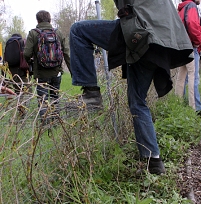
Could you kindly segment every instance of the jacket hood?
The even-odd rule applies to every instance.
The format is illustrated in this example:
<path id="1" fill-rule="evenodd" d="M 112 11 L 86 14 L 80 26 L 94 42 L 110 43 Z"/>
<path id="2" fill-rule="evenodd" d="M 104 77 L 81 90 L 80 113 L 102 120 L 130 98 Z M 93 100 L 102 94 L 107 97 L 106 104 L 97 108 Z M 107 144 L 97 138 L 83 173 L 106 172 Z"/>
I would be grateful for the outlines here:
<path id="1" fill-rule="evenodd" d="M 183 2 L 178 5 L 178 11 L 182 10 L 183 7 L 187 4 L 191 2 L 195 2 L 192 0 L 187 0 Z"/>

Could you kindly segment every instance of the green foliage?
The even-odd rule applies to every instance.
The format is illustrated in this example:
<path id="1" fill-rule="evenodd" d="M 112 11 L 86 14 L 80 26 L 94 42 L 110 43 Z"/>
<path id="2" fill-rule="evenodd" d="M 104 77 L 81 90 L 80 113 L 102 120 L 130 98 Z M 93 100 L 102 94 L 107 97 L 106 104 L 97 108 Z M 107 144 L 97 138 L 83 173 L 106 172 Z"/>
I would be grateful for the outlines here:
<path id="1" fill-rule="evenodd" d="M 94 178 L 95 182 L 100 183 L 106 183 L 112 180 L 116 179 L 117 175 L 118 177 L 120 173 L 121 172 L 125 169 L 125 165 L 122 163 L 126 160 L 126 156 L 122 149 L 118 144 L 114 142 L 110 142 L 106 150 L 105 154 L 104 156 L 100 150 L 95 153 L 96 160 L 95 163 L 100 164 L 95 166 L 95 171 Z"/>
<path id="2" fill-rule="evenodd" d="M 65 73 L 62 75 L 61 88 L 60 86 L 61 91 L 66 92 L 71 95 L 76 95 L 81 93 L 80 86 L 73 86 L 72 83 L 72 79 L 70 73 L 66 72 L 63 72 Z"/>
<path id="3" fill-rule="evenodd" d="M 101 0 L 102 16 L 103 19 L 108 20 L 112 20 L 116 19 L 117 14 L 117 10 L 116 8 L 113 0 Z"/>
<path id="4" fill-rule="evenodd" d="M 6 27 L 7 38 L 11 37 L 12 34 L 17 33 L 21 34 L 23 38 L 26 38 L 26 33 L 24 29 L 24 22 L 22 18 L 17 16 L 14 16 L 12 19 L 12 20 L 11 24 Z"/>
<path id="5" fill-rule="evenodd" d="M 147 164 L 140 161 L 135 141 L 133 138 L 133 126 L 126 125 L 129 123 L 126 110 L 127 106 L 121 101 L 120 97 L 123 92 L 117 89 L 114 93 L 115 100 L 121 102 L 119 107 L 117 102 L 113 108 L 118 112 L 121 107 L 123 111 L 119 112 L 118 123 L 118 129 L 123 139 L 119 142 L 118 140 L 114 140 L 114 132 L 111 122 L 111 109 L 107 106 L 102 111 L 89 112 L 82 110 L 76 112 L 70 118 L 70 110 L 66 110 L 65 117 L 63 120 L 59 121 L 57 126 L 47 130 L 38 120 L 31 123 L 27 129 L 26 120 L 30 120 L 36 117 L 38 109 L 36 100 L 31 106 L 29 116 L 17 124 L 11 124 L 9 116 L 14 116 L 17 109 L 9 110 L 2 119 L 2 123 L 7 124 L 0 146 L 3 147 L 1 154 L 1 172 L 2 178 L 1 195 L 3 202 L 13 203 L 17 198 L 19 203 L 56 203 L 81 203 L 88 204 L 92 203 L 131 204 L 151 204 L 162 203 L 166 204 L 179 203 L 183 204 L 191 203 L 186 198 L 182 198 L 176 183 L 178 177 L 176 172 L 186 154 L 187 150 L 191 144 L 195 144 L 200 138 L 200 119 L 190 107 L 184 105 L 183 101 L 170 94 L 166 97 L 157 101 L 151 111 L 153 116 L 162 157 L 165 159 L 166 175 L 159 176 L 150 174 L 146 171 L 142 174 L 138 175 L 136 172 L 140 167 L 147 168 Z M 80 87 L 72 86 L 72 80 L 70 74 L 65 72 L 62 77 L 61 92 L 65 97 L 60 99 L 61 104 L 67 100 L 67 93 L 72 96 L 75 96 L 81 92 Z M 7 105 L 2 102 L 1 113 L 3 113 L 3 107 Z M 7 104 L 11 108 L 12 101 Z M 17 196 L 12 198 L 14 192 Z"/>
<path id="6" fill-rule="evenodd" d="M 185 105 L 184 101 L 173 94 L 170 94 L 166 99 L 158 100 L 155 105 L 156 107 L 154 115 L 156 116 L 154 117 L 155 123 L 155 127 L 157 132 L 158 140 L 162 155 L 164 159 L 177 160 L 182 157 L 183 153 L 188 149 L 191 144 L 195 144 L 200 141 L 201 137 L 201 126 L 197 124 L 201 124 L 201 120 L 200 119 L 192 108 Z"/>
<path id="7" fill-rule="evenodd" d="M 70 29 L 71 25 L 76 21 L 76 13 L 74 9 L 72 9 L 72 5 L 67 5 L 67 7 L 66 8 L 62 8 L 58 13 L 54 14 L 54 18 L 53 19 L 54 23 L 56 26 L 61 32 L 63 36 L 67 39 L 69 39 Z"/>
<path id="8" fill-rule="evenodd" d="M 25 121 L 32 117 L 25 118 L 24 123 L 19 126 L 10 123 L 9 116 L 2 117 L 9 125 L 4 127 L 6 130 L 1 142 L 1 190 L 1 198 L 8 203 L 14 203 L 13 197 L 16 197 L 18 203 L 38 203 L 37 199 L 44 203 L 95 203 L 100 204 L 104 203 L 117 204 L 154 204 L 158 203 L 169 204 L 186 204 L 191 202 L 180 196 L 176 181 L 178 179 L 176 171 L 183 160 L 189 147 L 194 144 L 200 141 L 201 130 L 200 119 L 191 108 L 185 105 L 183 100 L 179 99 L 174 94 L 170 94 L 166 97 L 158 100 L 152 109 L 152 113 L 162 157 L 165 161 L 165 165 L 167 170 L 167 174 L 162 176 L 152 175 L 146 172 L 139 176 L 135 173 L 141 164 L 138 160 L 138 153 L 135 142 L 132 138 L 133 127 L 126 126 L 128 121 L 123 116 L 123 112 L 119 113 L 119 106 L 111 107 L 120 115 L 119 120 L 121 135 L 125 136 L 121 145 L 111 137 L 114 133 L 111 123 L 111 110 L 108 106 L 101 112 L 90 114 L 92 113 L 82 111 L 75 113 L 74 117 L 70 117 L 67 109 L 66 114 L 66 118 L 59 123 L 59 127 L 53 128 L 49 130 L 44 130 L 41 124 L 35 127 L 35 121 L 29 127 L 24 135 L 23 129 L 26 125 Z M 71 24 L 78 20 L 86 18 L 95 19 L 94 8 L 91 4 L 84 4 L 84 0 L 80 3 L 79 7 L 82 12 L 79 16 L 76 10 L 72 10 L 72 7 L 65 7 L 54 17 L 55 24 L 59 26 L 63 33 L 68 33 Z M 79 86 L 72 86 L 72 80 L 70 74 L 65 72 L 62 77 L 61 90 L 61 94 L 75 96 L 81 93 Z M 103 19 L 115 20 L 117 11 L 112 0 L 101 0 L 102 14 Z M 8 26 L 8 36 L 14 32 L 18 32 L 24 35 L 22 18 L 14 17 L 12 26 Z M 118 92 L 114 92 L 113 97 L 119 102 L 115 105 L 120 105 L 125 114 L 127 107 L 121 99 L 122 89 Z M 37 147 L 35 138 L 39 138 Z M 14 110 L 9 115 L 15 115 Z M 87 12 L 84 11 L 84 7 L 88 8 Z M 34 118 L 37 113 L 33 111 Z M 32 154 L 35 146 L 35 154 Z M 0 28 L 4 26 L 3 23 Z"/>
<path id="9" fill-rule="evenodd" d="M 0 19 L 0 42 L 4 42 L 3 31 L 6 25 L 5 21 L 1 18 Z"/>

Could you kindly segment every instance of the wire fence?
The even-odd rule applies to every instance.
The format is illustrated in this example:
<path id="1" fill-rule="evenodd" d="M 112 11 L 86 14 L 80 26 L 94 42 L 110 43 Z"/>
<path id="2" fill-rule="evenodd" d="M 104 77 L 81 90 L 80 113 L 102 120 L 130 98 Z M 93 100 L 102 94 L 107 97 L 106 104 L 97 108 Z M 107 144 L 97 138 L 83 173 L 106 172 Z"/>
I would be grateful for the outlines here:
<path id="1" fill-rule="evenodd" d="M 55 101 L 51 100 L 47 103 L 47 112 L 45 118 L 41 118 L 39 112 L 42 106 L 38 106 L 38 97 L 36 93 L 36 83 L 31 83 L 32 92 L 22 92 L 16 98 L 8 99 L 1 97 L 0 114 L 1 126 L 0 139 L 0 203 L 63 203 L 72 199 L 69 193 L 72 186 L 80 184 L 78 172 L 83 168 L 88 171 L 91 176 L 95 167 L 95 154 L 100 147 L 103 157 L 107 157 L 107 146 L 113 140 L 123 144 L 131 141 L 135 144 L 133 129 L 132 118 L 128 108 L 126 92 L 127 86 L 126 80 L 121 79 L 121 73 L 120 69 L 113 70 L 110 74 L 110 91 L 112 99 L 112 104 L 108 97 L 105 74 L 101 66 L 97 73 L 102 92 L 104 107 L 103 109 L 88 109 L 84 103 L 78 103 L 78 96 L 72 96 L 66 91 L 60 93 L 59 106 L 55 107 Z M 158 97 L 152 84 L 147 100 L 149 105 L 153 106 Z"/>

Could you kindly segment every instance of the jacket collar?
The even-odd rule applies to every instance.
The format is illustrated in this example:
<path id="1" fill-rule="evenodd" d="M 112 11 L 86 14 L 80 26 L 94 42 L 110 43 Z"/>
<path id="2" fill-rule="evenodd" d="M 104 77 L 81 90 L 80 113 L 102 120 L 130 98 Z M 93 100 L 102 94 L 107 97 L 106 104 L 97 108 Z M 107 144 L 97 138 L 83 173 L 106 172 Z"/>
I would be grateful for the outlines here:
<path id="1" fill-rule="evenodd" d="M 36 28 L 42 29 L 43 28 L 48 29 L 52 28 L 52 25 L 48 22 L 42 22 L 38 24 L 37 24 Z"/>

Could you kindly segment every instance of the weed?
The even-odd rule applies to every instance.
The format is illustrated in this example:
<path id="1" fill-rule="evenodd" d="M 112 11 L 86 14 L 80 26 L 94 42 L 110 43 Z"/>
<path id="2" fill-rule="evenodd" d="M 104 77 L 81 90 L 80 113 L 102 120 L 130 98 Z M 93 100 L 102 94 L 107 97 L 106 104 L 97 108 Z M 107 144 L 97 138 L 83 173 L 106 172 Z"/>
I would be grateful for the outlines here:
<path id="1" fill-rule="evenodd" d="M 66 102 L 76 101 L 77 94 L 80 94 L 80 87 L 72 87 L 70 74 L 65 73 L 62 80 L 59 104 L 60 104 L 60 112 L 56 119 L 48 124 L 43 124 L 38 116 L 37 96 L 33 94 L 29 101 L 24 118 L 19 118 L 16 113 L 19 101 L 14 100 L 9 102 L 1 100 L 0 114 L 2 129 L 0 147 L 1 168 L 0 173 L 1 178 L 0 185 L 0 203 L 81 203 L 91 204 L 95 203 L 126 204 L 190 203 L 187 199 L 181 197 L 176 183 L 177 177 L 176 172 L 190 145 L 196 143 L 200 140 L 201 122 L 192 109 L 185 105 L 183 101 L 171 94 L 164 98 L 157 101 L 151 109 L 161 152 L 168 174 L 161 176 L 151 175 L 145 170 L 144 174 L 137 176 L 136 172 L 140 165 L 147 165 L 140 161 L 133 131 L 132 117 L 129 112 L 126 95 L 126 83 L 122 80 L 116 80 L 115 76 L 119 77 L 119 73 L 115 71 L 111 85 L 112 102 L 108 96 L 107 89 L 104 84 L 101 89 L 104 100 L 104 111 L 90 111 L 82 107 L 75 111 L 66 107 Z M 105 84 L 104 77 L 100 76 L 99 82 Z M 53 115 L 50 108 L 50 115 Z"/>

